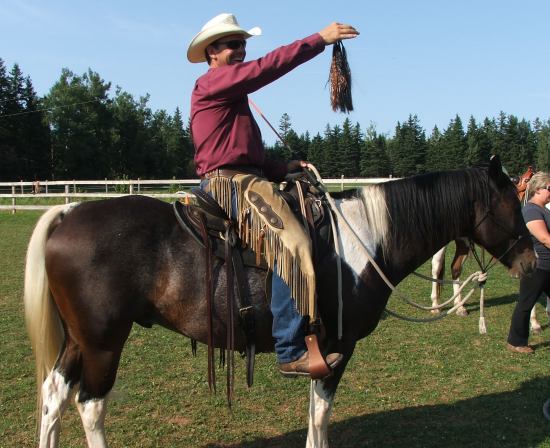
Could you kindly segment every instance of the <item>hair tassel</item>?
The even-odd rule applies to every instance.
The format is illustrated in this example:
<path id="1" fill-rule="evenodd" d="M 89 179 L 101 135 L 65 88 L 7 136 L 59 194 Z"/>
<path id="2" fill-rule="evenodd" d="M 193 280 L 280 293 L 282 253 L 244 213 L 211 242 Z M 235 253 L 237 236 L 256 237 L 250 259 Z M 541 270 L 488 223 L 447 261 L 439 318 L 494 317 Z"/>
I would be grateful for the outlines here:
<path id="1" fill-rule="evenodd" d="M 331 104 L 333 111 L 340 111 L 346 113 L 353 111 L 353 107 L 351 91 L 351 73 L 347 58 L 346 51 L 341 41 L 337 41 L 333 46 L 332 58 L 329 79 Z"/>

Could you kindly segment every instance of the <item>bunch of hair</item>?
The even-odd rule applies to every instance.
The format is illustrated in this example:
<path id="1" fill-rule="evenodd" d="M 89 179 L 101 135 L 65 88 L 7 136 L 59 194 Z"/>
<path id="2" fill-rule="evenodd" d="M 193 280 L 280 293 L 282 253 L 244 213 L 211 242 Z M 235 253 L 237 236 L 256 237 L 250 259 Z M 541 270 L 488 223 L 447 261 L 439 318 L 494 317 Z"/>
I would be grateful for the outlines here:
<path id="1" fill-rule="evenodd" d="M 331 66 L 329 75 L 330 95 L 331 104 L 333 111 L 340 111 L 346 113 L 353 111 L 353 107 L 351 91 L 351 73 L 347 58 L 346 51 L 341 41 L 337 41 L 333 46 Z"/>

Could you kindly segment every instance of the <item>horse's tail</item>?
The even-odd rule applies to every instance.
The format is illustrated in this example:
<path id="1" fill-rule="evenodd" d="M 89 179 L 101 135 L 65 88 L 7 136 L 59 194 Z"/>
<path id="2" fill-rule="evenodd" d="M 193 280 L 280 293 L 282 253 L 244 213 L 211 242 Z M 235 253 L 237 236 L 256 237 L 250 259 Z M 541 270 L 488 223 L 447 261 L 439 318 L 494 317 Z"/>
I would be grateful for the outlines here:
<path id="1" fill-rule="evenodd" d="M 37 403 L 39 411 L 41 407 L 41 387 L 44 381 L 53 368 L 65 339 L 64 332 L 58 311 L 50 292 L 45 264 L 45 249 L 47 240 L 52 231 L 60 222 L 63 216 L 73 205 L 53 206 L 39 220 L 32 234 L 27 250 L 24 289 L 24 299 L 25 317 L 27 330 L 35 356 L 37 387 Z"/>

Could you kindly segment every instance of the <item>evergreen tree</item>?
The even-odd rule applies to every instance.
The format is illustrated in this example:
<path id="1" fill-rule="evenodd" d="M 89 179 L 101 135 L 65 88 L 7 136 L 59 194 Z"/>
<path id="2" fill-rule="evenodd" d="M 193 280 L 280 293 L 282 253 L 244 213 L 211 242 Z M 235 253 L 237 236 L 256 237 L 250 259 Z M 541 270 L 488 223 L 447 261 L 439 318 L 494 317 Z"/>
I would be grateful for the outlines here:
<path id="1" fill-rule="evenodd" d="M 417 116 L 409 115 L 408 121 L 402 124 L 398 122 L 394 138 L 389 146 L 390 152 L 390 158 L 395 176 L 401 177 L 408 176 L 424 172 L 427 148 L 427 143 L 424 130 L 421 127 Z"/>
<path id="2" fill-rule="evenodd" d="M 306 159 L 307 151 L 306 144 L 303 138 L 298 136 L 296 132 L 291 128 L 286 134 L 285 140 L 286 146 L 284 153 L 286 157 L 283 159 L 288 160 L 302 160 Z"/>
<path id="3" fill-rule="evenodd" d="M 342 131 L 337 143 L 339 156 L 339 164 L 340 174 L 346 177 L 356 177 L 359 173 L 360 151 L 360 133 L 359 136 L 356 127 L 352 129 L 350 119 L 346 118 L 343 124 Z"/>
<path id="4" fill-rule="evenodd" d="M 137 101 L 128 93 L 117 88 L 116 95 L 111 105 L 112 123 L 112 149 L 109 161 L 109 176 L 116 178 L 126 178 L 148 177 L 146 155 L 149 140 L 148 125 L 151 119 L 151 112 L 147 105 L 148 97 L 142 97 Z"/>
<path id="5" fill-rule="evenodd" d="M 282 159 L 286 160 L 290 160 L 294 159 L 293 154 L 293 148 L 292 144 L 296 144 L 297 135 L 292 129 L 290 117 L 287 113 L 283 113 L 280 120 L 279 125 L 279 133 L 284 143 L 277 141 L 275 145 Z"/>
<path id="6" fill-rule="evenodd" d="M 488 162 L 491 154 L 491 144 L 489 135 L 487 134 L 486 127 L 478 127 L 473 116 L 471 116 L 468 125 L 466 137 L 467 146 L 466 155 L 466 162 L 467 166 L 473 166 Z"/>
<path id="7" fill-rule="evenodd" d="M 541 171 L 550 172 L 550 119 L 544 124 L 539 121 L 537 128 L 537 143 L 535 155 L 535 163 L 536 169 Z"/>
<path id="8" fill-rule="evenodd" d="M 517 117 L 511 115 L 508 122 L 507 143 L 511 156 L 511 160 L 509 169 L 511 175 L 521 175 L 529 165 L 533 165 L 534 156 L 536 149 L 536 141 L 534 133 L 532 131 L 530 123 L 523 118 L 520 122 Z"/>
<path id="9" fill-rule="evenodd" d="M 179 178 L 190 178 L 195 176 L 194 166 L 192 165 L 193 153 L 192 143 L 186 130 L 184 129 L 182 117 L 179 108 L 176 108 L 175 114 L 171 120 L 167 144 L 167 148 L 171 165 L 170 175 Z"/>
<path id="10" fill-rule="evenodd" d="M 448 170 L 452 169 L 465 168 L 465 158 L 467 150 L 467 144 L 464 131 L 460 117 L 457 114 L 454 119 L 450 123 L 443 136 L 444 163 L 442 169 Z"/>
<path id="11" fill-rule="evenodd" d="M 314 165 L 320 173 L 324 172 L 324 153 L 323 155 L 324 148 L 323 139 L 318 132 L 313 138 L 308 146 L 307 159 L 310 163 Z"/>
<path id="12" fill-rule="evenodd" d="M 427 141 L 426 166 L 426 171 L 437 171 L 445 169 L 445 156 L 444 141 L 443 136 L 439 130 L 439 128 L 435 125 L 431 135 Z"/>
<path id="13" fill-rule="evenodd" d="M 498 148 L 500 144 L 499 140 L 499 136 L 498 127 L 495 119 L 490 119 L 486 117 L 483 122 L 483 125 L 481 129 L 483 134 L 485 135 L 488 141 L 489 151 L 489 157 L 498 154 Z M 487 162 L 488 160 L 483 161 Z"/>
<path id="14" fill-rule="evenodd" d="M 109 173 L 108 161 L 111 153 L 111 131 L 112 117 L 109 105 L 108 92 L 110 88 L 110 83 L 105 83 L 98 74 L 90 70 L 82 76 L 78 76 L 67 69 L 63 69 L 60 78 L 51 89 L 45 99 L 46 106 L 50 109 L 48 116 L 51 128 L 53 165 L 55 178 L 94 179 L 106 177 Z"/>
<path id="15" fill-rule="evenodd" d="M 156 111 L 152 116 L 148 131 L 149 138 L 148 145 L 144 160 L 148 167 L 148 172 L 141 175 L 153 178 L 171 178 L 194 177 L 194 167 L 190 164 L 193 154 L 190 141 L 184 129 L 180 111 L 177 109 L 173 118 L 163 110 Z"/>
<path id="16" fill-rule="evenodd" d="M 46 179 L 50 178 L 50 131 L 45 119 L 45 114 L 41 110 L 42 104 L 36 93 L 29 77 L 25 77 L 22 99 L 24 103 L 24 108 L 25 114 L 18 117 L 19 141 L 18 140 L 19 153 L 24 159 L 24 163 L 21 174 L 21 178 L 32 180 Z"/>
<path id="17" fill-rule="evenodd" d="M 372 122 L 366 132 L 366 135 L 361 148 L 360 173 L 360 177 L 388 177 L 391 173 L 391 169 L 389 157 L 387 153 L 387 141 L 384 135 L 378 135 Z"/>
<path id="18" fill-rule="evenodd" d="M 338 143 L 342 134 L 341 128 L 336 124 L 332 130 L 328 124 L 327 125 L 323 142 L 323 162 L 322 167 L 323 171 L 321 173 L 323 177 L 340 177 L 343 173 L 343 169 L 340 156 Z"/>
<path id="19" fill-rule="evenodd" d="M 0 156 L 2 160 L 0 171 L 0 179 L 5 180 L 35 179 L 48 177 L 49 130 L 43 122 L 43 113 L 38 111 L 40 104 L 29 77 L 25 77 L 17 64 L 14 65 L 9 75 L 6 75 L 4 64 L 0 59 L 0 111 L 3 116 L 0 120 Z"/>
<path id="20" fill-rule="evenodd" d="M 16 101 L 12 94 L 11 83 L 6 71 L 4 63 L 0 58 L 0 153 L 0 180 L 4 181 L 13 180 L 17 180 L 17 156 L 15 130 L 15 117 L 9 115 L 20 112 Z"/>
<path id="21" fill-rule="evenodd" d="M 169 175 L 170 169 L 168 146 L 168 136 L 170 128 L 170 118 L 166 111 L 162 109 L 153 113 L 151 121 L 148 127 L 148 139 L 144 156 L 144 161 L 147 168 L 146 171 L 140 174 L 142 177 L 155 178 L 165 178 Z"/>
<path id="22" fill-rule="evenodd" d="M 497 119 L 491 120 L 492 128 L 490 133 L 489 131 L 489 136 L 491 137 L 492 149 L 491 155 L 499 155 L 501 159 L 503 166 L 508 166 L 510 159 L 510 155 L 506 144 L 507 122 L 507 117 L 505 113 L 501 110 Z"/>

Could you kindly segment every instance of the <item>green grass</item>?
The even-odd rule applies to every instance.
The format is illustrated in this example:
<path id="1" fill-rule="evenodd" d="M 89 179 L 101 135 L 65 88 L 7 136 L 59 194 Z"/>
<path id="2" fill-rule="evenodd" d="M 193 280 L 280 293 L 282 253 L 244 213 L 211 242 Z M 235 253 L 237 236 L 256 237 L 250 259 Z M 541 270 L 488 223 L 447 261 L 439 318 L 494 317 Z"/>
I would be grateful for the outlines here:
<path id="1" fill-rule="evenodd" d="M 550 395 L 550 382 L 547 376 L 550 354 L 546 334 L 530 338 L 537 350 L 534 356 L 511 354 L 503 348 L 519 284 L 500 267 L 491 271 L 486 290 L 488 335 L 478 335 L 478 301 L 473 299 L 468 306 L 471 315 L 466 318 L 451 317 L 431 324 L 414 324 L 386 317 L 373 334 L 359 343 L 338 390 L 329 432 L 331 447 L 550 447 L 549 423 L 542 417 L 541 406 Z M 245 384 L 243 360 L 238 358 L 236 396 L 232 413 L 225 406 L 224 371 L 218 370 L 218 394 L 212 395 L 208 392 L 205 347 L 199 346 L 198 356 L 193 359 L 188 339 L 160 328 L 146 329 L 136 326 L 132 332 L 122 358 L 115 394 L 109 406 L 106 426 L 111 447 L 301 447 L 305 445 L 309 383 L 303 380 L 286 380 L 277 373 L 274 354 L 258 355 L 254 387 L 248 391 Z M 14 214 L 0 213 L 0 429 L 0 447 L 36 447 L 34 410 L 35 404 L 34 363 L 24 326 L 21 296 L 26 245 L 39 211 Z M 61 447 L 85 447 L 85 438 L 75 407 L 71 405 L 63 421 Z M 411 276 L 399 287 L 428 305 L 430 284 Z M 390 309 L 411 314 L 411 310 L 394 297 L 390 300 Z M 466 273 L 475 268 L 470 259 Z M 427 265 L 420 272 L 429 273 Z"/>

